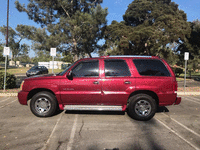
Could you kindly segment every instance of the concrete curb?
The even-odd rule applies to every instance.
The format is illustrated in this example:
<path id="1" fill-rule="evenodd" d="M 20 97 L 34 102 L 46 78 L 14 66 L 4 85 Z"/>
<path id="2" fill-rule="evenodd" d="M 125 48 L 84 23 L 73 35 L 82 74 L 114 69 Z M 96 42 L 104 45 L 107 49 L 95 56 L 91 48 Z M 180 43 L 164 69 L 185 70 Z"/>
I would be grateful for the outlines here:
<path id="1" fill-rule="evenodd" d="M 17 93 L 0 93 L 1 98 L 2 97 L 6 96 L 11 97 L 15 97 L 19 94 Z"/>
<path id="2" fill-rule="evenodd" d="M 177 92 L 178 97 L 179 96 L 190 95 L 200 95 L 200 92 Z M 2 96 L 15 97 L 19 94 L 17 93 L 0 93 L 1 98 Z"/>
<path id="3" fill-rule="evenodd" d="M 179 96 L 186 95 L 200 95 L 200 92 L 177 92 L 178 97 Z"/>

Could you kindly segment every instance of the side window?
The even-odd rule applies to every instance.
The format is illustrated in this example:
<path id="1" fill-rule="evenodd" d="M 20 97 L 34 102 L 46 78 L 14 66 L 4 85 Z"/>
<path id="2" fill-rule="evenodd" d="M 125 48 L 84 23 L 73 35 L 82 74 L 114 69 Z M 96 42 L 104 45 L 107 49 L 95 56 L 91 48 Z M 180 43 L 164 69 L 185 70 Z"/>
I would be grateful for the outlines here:
<path id="1" fill-rule="evenodd" d="M 133 60 L 133 61 L 140 75 L 147 76 L 170 76 L 170 74 L 165 65 L 160 60 L 144 59 L 137 59 Z"/>
<path id="2" fill-rule="evenodd" d="M 113 59 L 115 60 L 104 60 L 105 66 L 105 75 L 106 77 L 115 76 L 113 77 L 118 76 L 131 76 L 131 74 L 129 70 L 128 66 L 125 61 L 126 60 L 122 60 L 116 59 L 118 60 Z"/>
<path id="3" fill-rule="evenodd" d="M 72 69 L 73 76 L 76 77 L 98 77 L 99 75 L 99 62 L 97 61 L 83 61 L 85 62 L 81 62 Z"/>

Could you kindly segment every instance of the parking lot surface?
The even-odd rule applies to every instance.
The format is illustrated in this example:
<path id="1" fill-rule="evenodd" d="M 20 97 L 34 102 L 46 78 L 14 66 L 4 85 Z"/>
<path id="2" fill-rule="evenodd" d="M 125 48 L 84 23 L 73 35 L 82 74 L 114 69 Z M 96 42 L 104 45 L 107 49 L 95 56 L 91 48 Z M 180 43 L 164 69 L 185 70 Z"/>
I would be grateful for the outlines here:
<path id="1" fill-rule="evenodd" d="M 187 150 L 200 149 L 200 96 L 182 96 L 182 101 L 180 105 L 161 107 L 151 121 L 144 122 L 131 119 L 126 113 L 120 112 L 90 112 L 66 111 L 58 112 L 55 116 L 48 118 L 38 118 L 31 113 L 29 106 L 23 106 L 19 104 L 17 97 L 0 97 L 0 150 L 4 150 L 8 149 L 15 150 L 21 150 L 25 149 L 34 150 L 113 150 L 111 149 L 120 150 L 146 150 L 144 149 L 153 150 L 178 150 L 176 149 Z"/>

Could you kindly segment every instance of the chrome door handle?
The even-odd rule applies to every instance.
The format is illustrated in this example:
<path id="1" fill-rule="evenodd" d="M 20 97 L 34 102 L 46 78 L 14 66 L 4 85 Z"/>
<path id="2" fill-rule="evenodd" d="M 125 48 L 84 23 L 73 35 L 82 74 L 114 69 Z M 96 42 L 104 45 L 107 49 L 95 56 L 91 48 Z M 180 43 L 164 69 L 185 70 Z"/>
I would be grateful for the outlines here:
<path id="1" fill-rule="evenodd" d="M 127 84 L 131 84 L 131 82 L 130 81 L 126 81 L 123 83 Z"/>
<path id="2" fill-rule="evenodd" d="M 98 81 L 94 81 L 93 84 L 99 84 L 99 82 Z"/>

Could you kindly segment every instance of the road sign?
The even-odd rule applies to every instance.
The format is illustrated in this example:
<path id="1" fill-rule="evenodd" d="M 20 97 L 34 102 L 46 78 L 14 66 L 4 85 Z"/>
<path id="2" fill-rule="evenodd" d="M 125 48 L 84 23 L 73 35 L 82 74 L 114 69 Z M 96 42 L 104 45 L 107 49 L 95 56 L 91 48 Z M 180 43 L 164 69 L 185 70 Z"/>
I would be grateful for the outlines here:
<path id="1" fill-rule="evenodd" d="M 56 48 L 51 48 L 50 51 L 50 55 L 52 56 L 56 56 Z"/>
<path id="2" fill-rule="evenodd" d="M 4 54 L 5 55 L 9 55 L 10 53 L 10 47 L 4 47 L 3 55 Z"/>
<path id="3" fill-rule="evenodd" d="M 185 52 L 184 55 L 184 60 L 189 60 L 189 52 Z"/>
<path id="4" fill-rule="evenodd" d="M 187 60 L 189 60 L 189 52 L 185 52 L 184 55 L 185 65 L 185 69 L 184 82 L 184 91 L 185 93 L 186 81 L 186 76 L 187 64 Z"/>

